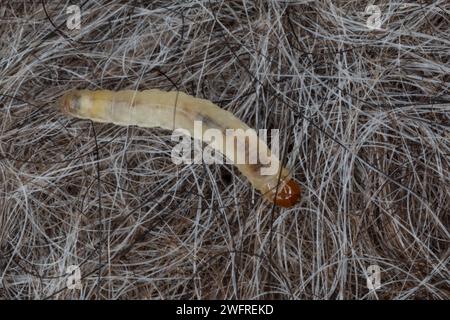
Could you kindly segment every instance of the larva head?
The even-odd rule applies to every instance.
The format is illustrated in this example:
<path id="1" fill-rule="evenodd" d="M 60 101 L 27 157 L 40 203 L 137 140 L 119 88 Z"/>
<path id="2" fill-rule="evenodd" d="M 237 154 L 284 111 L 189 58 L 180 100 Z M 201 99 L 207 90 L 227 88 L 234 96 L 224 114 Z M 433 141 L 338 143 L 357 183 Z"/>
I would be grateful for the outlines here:
<path id="1" fill-rule="evenodd" d="M 265 198 L 279 206 L 287 208 L 293 206 L 297 203 L 299 199 L 301 194 L 301 190 L 298 184 L 292 179 L 287 175 L 281 178 L 277 189 L 278 179 L 272 181 L 264 186 L 263 191 Z"/>
<path id="2" fill-rule="evenodd" d="M 282 207 L 291 207 L 295 205 L 299 199 L 301 194 L 301 190 L 298 184 L 293 180 L 291 179 L 279 185 L 278 192 L 273 189 L 272 188 L 271 195 L 274 203 Z"/>

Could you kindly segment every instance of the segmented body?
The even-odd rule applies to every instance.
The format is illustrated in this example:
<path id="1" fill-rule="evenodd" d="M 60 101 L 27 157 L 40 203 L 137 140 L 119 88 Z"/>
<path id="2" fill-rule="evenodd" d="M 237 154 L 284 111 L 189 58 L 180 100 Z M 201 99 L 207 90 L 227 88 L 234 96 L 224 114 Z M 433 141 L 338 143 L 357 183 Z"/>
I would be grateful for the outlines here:
<path id="1" fill-rule="evenodd" d="M 231 113 L 222 109 L 210 101 L 193 97 L 182 92 L 175 91 L 169 92 L 154 89 L 141 91 L 126 90 L 120 91 L 96 90 L 98 91 L 80 90 L 68 92 L 61 98 L 59 104 L 63 112 L 78 118 L 88 119 L 98 122 L 104 122 L 127 126 L 132 125 L 143 127 L 159 127 L 170 130 L 185 129 L 194 139 L 194 121 L 202 121 L 202 130 L 215 129 L 221 132 L 225 142 L 228 129 L 240 129 L 244 131 L 253 131 L 256 137 L 256 132 L 241 121 Z M 296 203 L 300 195 L 299 186 L 291 178 L 287 169 L 282 167 L 278 158 L 273 155 L 264 141 L 258 139 L 257 144 L 249 144 L 238 136 L 233 149 L 215 141 L 204 141 L 231 160 L 241 173 L 245 175 L 252 185 L 263 194 L 265 198 L 283 207 L 290 207 Z M 251 154 L 252 148 L 258 148 L 258 161 L 254 163 L 240 163 L 235 159 L 241 154 Z M 262 174 L 262 168 L 275 165 L 279 169 L 271 174 Z"/>

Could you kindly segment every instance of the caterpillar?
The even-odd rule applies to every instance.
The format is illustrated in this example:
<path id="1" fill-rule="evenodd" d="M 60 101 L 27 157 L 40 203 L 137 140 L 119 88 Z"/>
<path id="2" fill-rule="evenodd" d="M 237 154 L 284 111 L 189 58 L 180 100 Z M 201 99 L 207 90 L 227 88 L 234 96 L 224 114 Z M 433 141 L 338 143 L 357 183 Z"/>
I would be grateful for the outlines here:
<path id="1" fill-rule="evenodd" d="M 141 91 L 127 90 L 116 91 L 102 90 L 76 90 L 65 93 L 58 101 L 58 105 L 62 113 L 78 118 L 126 126 L 133 125 L 150 128 L 157 127 L 169 130 L 183 129 L 195 139 L 194 132 L 194 124 L 197 120 L 202 122 L 202 128 L 219 130 L 226 140 L 228 129 L 235 129 L 237 137 L 244 131 L 254 131 L 231 113 L 221 108 L 208 100 L 194 97 L 179 91 L 163 91 L 155 89 Z M 235 139 L 236 143 L 232 148 L 213 141 L 202 141 L 209 142 L 211 147 L 226 156 L 249 181 L 254 188 L 260 191 L 265 199 L 282 207 L 292 207 L 300 198 L 300 187 L 291 177 L 288 170 L 281 166 L 280 160 L 272 154 L 265 142 L 258 138 L 257 146 L 248 144 L 248 138 L 244 139 Z M 258 148 L 260 157 L 266 155 L 264 159 L 260 158 L 254 163 L 243 163 L 236 161 L 237 157 L 250 154 L 253 148 Z M 272 174 L 262 174 L 263 169 L 269 165 L 279 168 Z"/>

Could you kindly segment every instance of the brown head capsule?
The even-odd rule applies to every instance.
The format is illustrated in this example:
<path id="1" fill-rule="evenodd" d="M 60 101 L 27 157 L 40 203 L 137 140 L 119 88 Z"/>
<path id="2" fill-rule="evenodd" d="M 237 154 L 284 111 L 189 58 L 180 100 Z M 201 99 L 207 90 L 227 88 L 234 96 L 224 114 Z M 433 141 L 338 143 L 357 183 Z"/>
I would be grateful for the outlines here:
<path id="1" fill-rule="evenodd" d="M 287 208 L 295 205 L 299 199 L 301 194 L 301 190 L 298 184 L 294 180 L 290 179 L 290 180 L 284 183 L 280 182 L 280 185 L 277 193 L 275 188 L 271 189 L 269 197 L 276 205 Z"/>

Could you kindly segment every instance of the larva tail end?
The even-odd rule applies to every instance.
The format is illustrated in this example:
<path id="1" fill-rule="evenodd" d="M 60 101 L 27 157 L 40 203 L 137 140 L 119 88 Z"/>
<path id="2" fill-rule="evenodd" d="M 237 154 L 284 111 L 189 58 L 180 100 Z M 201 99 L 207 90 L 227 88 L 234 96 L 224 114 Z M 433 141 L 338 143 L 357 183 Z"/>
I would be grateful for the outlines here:
<path id="1" fill-rule="evenodd" d="M 73 114 L 77 112 L 79 110 L 80 106 L 80 97 L 77 91 L 69 91 L 59 98 L 57 104 L 61 112 L 65 113 L 66 114 Z"/>
<path id="2" fill-rule="evenodd" d="M 272 191 L 272 200 L 276 205 L 287 208 L 294 206 L 300 198 L 301 192 L 300 186 L 292 179 L 291 179 L 285 183 L 281 187 L 281 184 L 279 188 L 277 194 L 275 190 Z"/>

